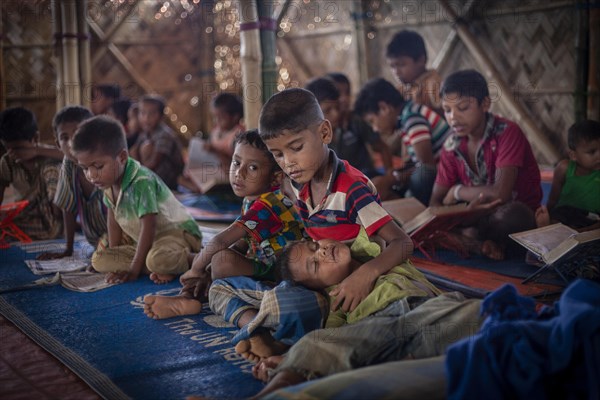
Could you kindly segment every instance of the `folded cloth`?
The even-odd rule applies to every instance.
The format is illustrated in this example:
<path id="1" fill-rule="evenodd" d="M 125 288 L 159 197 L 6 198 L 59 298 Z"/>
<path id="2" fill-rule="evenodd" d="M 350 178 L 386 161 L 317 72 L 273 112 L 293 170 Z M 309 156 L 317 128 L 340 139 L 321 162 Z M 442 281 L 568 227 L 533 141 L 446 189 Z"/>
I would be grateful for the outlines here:
<path id="1" fill-rule="evenodd" d="M 547 307 L 535 314 L 532 308 L 533 302 L 518 295 L 514 287 L 506 285 L 491 294 L 482 304 L 482 313 L 488 316 L 479 333 L 473 337 L 457 342 L 447 350 L 448 399 L 495 399 L 516 398 L 539 399 L 555 398 L 574 399 L 600 399 L 600 288 L 600 284 L 589 280 L 576 280 L 564 291 L 559 301 L 552 307 Z"/>

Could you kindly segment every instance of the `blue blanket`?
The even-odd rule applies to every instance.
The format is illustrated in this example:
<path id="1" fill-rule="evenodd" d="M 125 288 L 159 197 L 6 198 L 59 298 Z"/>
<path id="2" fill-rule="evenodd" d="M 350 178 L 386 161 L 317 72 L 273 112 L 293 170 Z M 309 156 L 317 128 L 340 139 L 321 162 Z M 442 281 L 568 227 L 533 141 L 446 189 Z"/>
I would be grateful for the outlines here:
<path id="1" fill-rule="evenodd" d="M 251 365 L 235 353 L 231 340 L 237 330 L 213 314 L 206 306 L 200 315 L 162 320 L 152 320 L 143 314 L 143 297 L 147 294 L 176 294 L 179 290 L 179 283 L 175 281 L 165 285 L 155 285 L 146 276 L 134 282 L 115 286 L 92 293 L 82 293 L 70 291 L 60 286 L 44 287 L 5 293 L 0 296 L 0 312 L 36 341 L 69 367 L 104 398 L 177 399 L 193 394 L 216 398 L 242 398 L 256 393 L 264 386 L 250 375 Z M 0 290 L 23 285 L 40 277 L 31 274 L 22 259 L 35 257 L 35 253 L 27 253 L 18 248 L 13 247 L 0 253 Z"/>
<path id="2" fill-rule="evenodd" d="M 569 399 L 600 399 L 600 296 L 600 284 L 587 280 L 578 280 L 569 286 L 554 307 L 546 307 L 536 314 L 532 302 L 519 296 L 513 287 L 506 286 L 491 294 L 482 305 L 482 313 L 488 316 L 478 335 L 451 346 L 447 353 L 448 399 L 502 399 L 511 398 L 544 399 L 554 398 Z"/>

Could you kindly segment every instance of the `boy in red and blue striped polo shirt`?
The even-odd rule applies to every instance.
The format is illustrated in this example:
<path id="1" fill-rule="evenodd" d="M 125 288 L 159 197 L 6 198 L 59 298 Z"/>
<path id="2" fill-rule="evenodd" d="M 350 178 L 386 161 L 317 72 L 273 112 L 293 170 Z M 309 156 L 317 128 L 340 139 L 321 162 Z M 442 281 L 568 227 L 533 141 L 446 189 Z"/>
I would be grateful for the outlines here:
<path id="1" fill-rule="evenodd" d="M 378 277 L 405 260 L 412 253 L 413 247 L 411 240 L 382 207 L 375 187 L 367 177 L 344 160 L 339 160 L 334 151 L 327 148 L 333 137 L 331 123 L 324 117 L 316 97 L 307 90 L 296 88 L 285 90 L 272 96 L 262 108 L 259 120 L 259 133 L 282 169 L 292 181 L 293 191 L 297 198 L 297 206 L 308 233 L 315 240 L 326 238 L 343 241 L 355 239 L 362 225 L 370 237 L 376 234 L 386 242 L 386 247 L 379 256 L 364 264 L 343 281 L 331 294 L 337 298 L 332 306 L 333 310 L 341 307 L 345 311 L 352 311 L 369 293 Z"/>

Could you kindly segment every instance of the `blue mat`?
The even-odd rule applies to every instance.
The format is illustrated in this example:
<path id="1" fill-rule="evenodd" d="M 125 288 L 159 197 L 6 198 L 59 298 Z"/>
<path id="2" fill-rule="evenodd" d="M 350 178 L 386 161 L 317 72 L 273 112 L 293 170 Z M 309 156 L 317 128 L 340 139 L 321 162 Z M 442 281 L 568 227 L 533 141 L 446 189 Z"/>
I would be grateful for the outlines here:
<path id="1" fill-rule="evenodd" d="M 227 222 L 232 222 L 240 215 L 242 203 L 242 199 L 235 195 L 229 186 L 227 186 L 206 194 L 184 193 L 176 195 L 180 202 L 184 205 L 195 220 L 200 221 Z"/>
<path id="2" fill-rule="evenodd" d="M 236 330 L 207 310 L 196 316 L 157 320 L 150 319 L 143 314 L 143 297 L 147 294 L 177 294 L 180 284 L 176 282 L 158 286 L 144 276 L 134 282 L 115 286 L 92 293 L 82 293 L 70 291 L 60 286 L 54 286 L 9 292 L 0 295 L 0 313 L 17 325 L 20 329 L 76 373 L 104 398 L 111 399 L 131 398 L 140 399 L 181 399 L 188 395 L 195 394 L 215 398 L 244 398 L 256 393 L 264 386 L 251 376 L 251 365 L 235 353 L 230 341 Z M 27 258 L 33 258 L 35 254 L 27 253 L 16 247 L 0 251 L 0 291 L 28 283 L 40 277 L 32 274 L 22 261 Z"/>

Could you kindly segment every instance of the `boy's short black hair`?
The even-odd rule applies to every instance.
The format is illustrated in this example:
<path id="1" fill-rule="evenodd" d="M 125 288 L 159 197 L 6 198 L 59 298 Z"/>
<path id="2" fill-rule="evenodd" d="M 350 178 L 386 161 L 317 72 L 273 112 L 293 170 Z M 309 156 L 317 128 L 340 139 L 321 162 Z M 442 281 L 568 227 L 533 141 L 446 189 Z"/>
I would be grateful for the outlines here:
<path id="1" fill-rule="evenodd" d="M 11 142 L 23 140 L 31 141 L 35 138 L 38 132 L 38 127 L 35 116 L 33 112 L 23 107 L 14 107 L 6 109 L 0 113 L 0 140 L 7 142 Z"/>
<path id="2" fill-rule="evenodd" d="M 455 72 L 448 76 L 442 83 L 440 91 L 440 97 L 445 97 L 446 95 L 453 94 L 453 97 L 475 97 L 480 105 L 486 97 L 489 97 L 489 91 L 487 82 L 483 75 L 475 70 L 469 69 Z"/>
<path id="3" fill-rule="evenodd" d="M 95 91 L 100 93 L 103 97 L 108 98 L 115 100 L 116 100 L 121 97 L 121 90 L 119 85 L 117 84 L 99 84 L 94 87 Z"/>
<path id="4" fill-rule="evenodd" d="M 583 141 L 589 141 L 596 140 L 600 139 L 600 122 L 592 120 L 583 120 L 572 125 L 568 130 L 567 141 L 569 149 L 574 150 L 579 143 Z"/>
<path id="5" fill-rule="evenodd" d="M 65 123 L 79 123 L 83 121 L 93 117 L 93 113 L 88 108 L 81 106 L 66 106 L 56 113 L 53 119 L 52 124 L 53 129 L 57 135 L 57 130 L 59 125 Z"/>
<path id="6" fill-rule="evenodd" d="M 260 150 L 266 155 L 268 159 L 272 166 L 273 172 L 280 170 L 280 168 L 271 152 L 268 149 L 266 145 L 261 138 L 259 134 L 258 129 L 252 129 L 245 131 L 239 132 L 234 139 L 234 146 L 238 144 L 247 144 Z"/>
<path id="7" fill-rule="evenodd" d="M 274 270 L 276 273 L 276 278 L 278 282 L 285 281 L 292 283 L 297 283 L 296 279 L 292 272 L 290 268 L 290 261 L 292 258 L 293 249 L 304 241 L 301 240 L 289 241 L 278 256 L 274 266 Z"/>
<path id="8" fill-rule="evenodd" d="M 319 103 L 326 101 L 335 101 L 339 99 L 340 93 L 332 79 L 324 77 L 319 77 L 311 80 L 305 85 L 305 89 L 313 93 Z"/>
<path id="9" fill-rule="evenodd" d="M 379 110 L 379 102 L 384 102 L 396 108 L 404 107 L 406 103 L 400 92 L 389 82 L 383 78 L 374 78 L 367 82 L 361 89 L 356 99 L 354 106 L 354 112 L 363 117 L 367 114 L 372 113 L 377 113 Z"/>
<path id="10" fill-rule="evenodd" d="M 239 115 L 237 116 L 243 117 L 243 103 L 240 97 L 234 94 L 230 93 L 221 93 L 212 98 L 212 106 L 215 108 L 221 109 L 229 115 L 234 116 Z"/>
<path id="11" fill-rule="evenodd" d="M 335 83 L 344 84 L 348 85 L 349 88 L 351 84 L 349 78 L 344 74 L 340 72 L 330 72 L 325 75 L 326 78 L 328 78 L 332 79 Z"/>
<path id="12" fill-rule="evenodd" d="M 127 150 L 127 144 L 125 134 L 121 123 L 112 117 L 102 115 L 94 117 L 83 122 L 78 128 L 72 140 L 72 149 L 75 153 L 84 151 L 93 152 L 98 152 L 115 158 L 122 150 Z"/>
<path id="13" fill-rule="evenodd" d="M 416 61 L 421 57 L 425 57 L 425 61 L 427 61 L 427 54 L 424 41 L 421 35 L 414 31 L 407 30 L 403 30 L 396 33 L 388 44 L 386 52 L 386 58 L 395 58 L 403 56 L 409 57 Z"/>
<path id="14" fill-rule="evenodd" d="M 285 130 L 297 133 L 309 128 L 324 121 L 324 116 L 319 103 L 316 98 L 310 91 L 300 88 L 291 88 L 272 95 L 262 108 L 259 118 L 259 132 L 262 139 L 266 140 L 280 136 Z"/>
<path id="15" fill-rule="evenodd" d="M 121 123 L 125 125 L 128 120 L 128 111 L 132 104 L 131 100 L 125 98 L 121 98 L 116 101 L 112 104 L 110 108 L 113 112 L 115 116 Z"/>
<path id="16" fill-rule="evenodd" d="M 166 105 L 165 98 L 157 94 L 147 94 L 142 96 L 139 100 L 140 103 L 147 103 L 156 105 L 158 111 L 161 116 L 164 112 Z"/>

